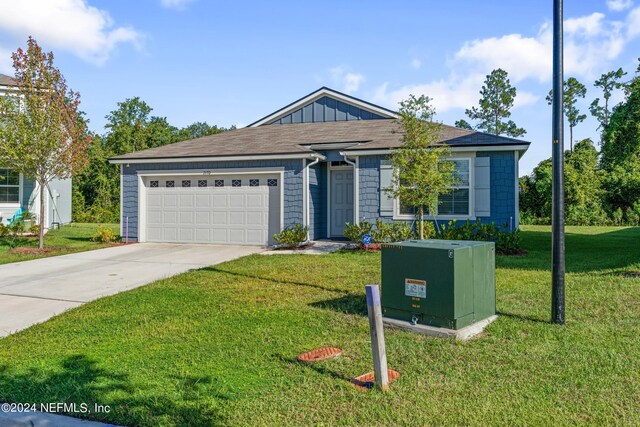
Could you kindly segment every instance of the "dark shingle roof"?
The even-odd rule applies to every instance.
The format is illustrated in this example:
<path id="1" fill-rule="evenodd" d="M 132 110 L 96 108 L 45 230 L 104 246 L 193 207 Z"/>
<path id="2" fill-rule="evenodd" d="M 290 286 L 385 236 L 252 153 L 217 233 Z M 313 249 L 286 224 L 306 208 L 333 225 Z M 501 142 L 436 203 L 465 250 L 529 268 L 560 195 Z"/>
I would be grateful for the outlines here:
<path id="1" fill-rule="evenodd" d="M 200 138 L 118 156 L 115 160 L 154 159 L 255 155 L 305 153 L 314 153 L 308 145 L 315 145 L 313 149 L 318 150 L 317 144 L 342 143 L 357 142 L 361 144 L 348 148 L 352 150 L 386 149 L 401 146 L 401 135 L 396 121 L 392 119 L 381 120 L 362 120 L 354 121 L 268 125 L 250 128 L 243 128 Z M 443 126 L 440 141 L 453 146 L 472 146 L 530 144 L 525 141 L 447 126 Z"/>
<path id="2" fill-rule="evenodd" d="M 16 86 L 16 83 L 14 78 L 3 74 L 0 74 L 0 86 Z"/>

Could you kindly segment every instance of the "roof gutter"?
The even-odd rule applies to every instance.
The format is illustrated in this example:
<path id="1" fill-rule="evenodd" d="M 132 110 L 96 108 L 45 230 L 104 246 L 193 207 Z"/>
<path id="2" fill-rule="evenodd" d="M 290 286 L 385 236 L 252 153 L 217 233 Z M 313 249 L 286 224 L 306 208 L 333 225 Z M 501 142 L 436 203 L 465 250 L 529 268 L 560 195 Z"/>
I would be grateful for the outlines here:
<path id="1" fill-rule="evenodd" d="M 208 162 L 211 161 L 240 161 L 263 160 L 275 160 L 298 159 L 314 159 L 325 160 L 326 157 L 318 153 L 291 153 L 287 154 L 248 155 L 226 156 L 213 156 L 191 157 L 157 158 L 115 158 L 109 159 L 109 163 L 114 164 L 151 164 L 174 163 Z"/>
<path id="2" fill-rule="evenodd" d="M 450 147 L 450 152 L 475 152 L 498 151 L 514 151 L 525 152 L 529 148 L 529 144 L 516 144 L 510 145 L 476 146 L 454 146 Z M 350 156 L 388 155 L 396 151 L 396 149 L 374 149 L 368 150 L 364 149 L 362 150 L 346 150 L 340 153 Z"/>

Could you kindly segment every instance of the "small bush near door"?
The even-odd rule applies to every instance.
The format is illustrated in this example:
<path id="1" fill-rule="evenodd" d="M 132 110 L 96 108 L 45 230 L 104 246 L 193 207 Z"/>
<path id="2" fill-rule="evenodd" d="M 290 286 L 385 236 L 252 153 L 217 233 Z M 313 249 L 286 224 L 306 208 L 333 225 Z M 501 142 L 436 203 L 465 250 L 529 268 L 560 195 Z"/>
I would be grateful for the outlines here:
<path id="1" fill-rule="evenodd" d="M 413 239 L 415 238 L 415 234 L 412 228 L 405 222 L 397 222 L 391 223 L 377 219 L 375 224 L 363 220 L 358 224 L 354 224 L 346 223 L 346 229 L 342 235 L 354 243 L 361 245 L 363 236 L 367 234 L 371 235 L 372 239 L 372 243 L 377 244 L 396 242 Z M 425 224 L 425 233 L 429 239 L 432 235 L 428 229 L 428 224 Z M 432 226 L 430 231 L 433 231 Z"/>
<path id="2" fill-rule="evenodd" d="M 300 224 L 296 224 L 292 227 L 288 227 L 283 230 L 279 233 L 274 235 L 274 240 L 283 247 L 295 247 L 299 246 L 307 240 L 308 231 L 308 227 L 304 227 Z"/>

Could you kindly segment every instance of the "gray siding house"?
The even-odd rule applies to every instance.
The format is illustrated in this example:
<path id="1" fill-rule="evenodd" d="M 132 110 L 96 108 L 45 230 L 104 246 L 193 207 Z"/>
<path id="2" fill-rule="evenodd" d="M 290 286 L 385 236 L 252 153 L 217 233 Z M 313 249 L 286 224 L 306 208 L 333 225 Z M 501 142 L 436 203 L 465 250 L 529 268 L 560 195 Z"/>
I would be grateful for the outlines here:
<path id="1" fill-rule="evenodd" d="M 309 225 L 309 239 L 341 238 L 346 222 L 373 221 L 379 218 L 388 221 L 414 221 L 414 214 L 382 190 L 390 186 L 392 173 L 388 155 L 401 144 L 396 112 L 324 87 L 241 129 L 115 157 L 110 161 L 121 166 L 121 231 L 133 241 L 268 245 L 273 243 L 273 234 L 296 224 Z M 440 141 L 451 146 L 451 160 L 456 163 L 460 184 L 440 200 L 437 220 L 479 220 L 518 227 L 518 162 L 529 146 L 528 142 L 443 125 Z"/>
<path id="2" fill-rule="evenodd" d="M 33 179 L 6 168 L 0 166 L 0 223 L 7 224 L 7 219 L 12 218 L 19 209 L 32 212 L 38 216 L 40 209 L 39 187 Z M 72 210 L 72 179 L 54 179 L 45 191 L 45 231 L 55 223 L 62 225 L 71 222 Z M 10 95 L 16 91 L 16 83 L 12 77 L 0 74 L 0 96 Z"/>

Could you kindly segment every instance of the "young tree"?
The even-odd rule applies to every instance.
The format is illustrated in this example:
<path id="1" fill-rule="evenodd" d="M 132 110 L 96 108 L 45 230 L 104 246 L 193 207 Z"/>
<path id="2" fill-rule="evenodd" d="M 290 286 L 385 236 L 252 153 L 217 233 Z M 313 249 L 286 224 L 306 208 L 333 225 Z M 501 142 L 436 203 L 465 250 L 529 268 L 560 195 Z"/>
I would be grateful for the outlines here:
<path id="1" fill-rule="evenodd" d="M 569 124 L 570 132 L 570 150 L 573 151 L 573 130 L 576 125 L 586 119 L 586 114 L 580 114 L 580 111 L 576 105 L 578 98 L 585 98 L 586 94 L 586 87 L 576 79 L 571 77 L 566 81 L 564 83 L 564 103 L 563 107 L 565 116 Z M 549 105 L 552 105 L 553 95 L 552 89 L 547 96 L 546 99 Z"/>
<path id="2" fill-rule="evenodd" d="M 0 164 L 33 179 L 38 183 L 40 203 L 39 221 L 40 225 L 39 248 L 43 248 L 45 196 L 50 182 L 55 178 L 69 178 L 82 170 L 88 161 L 87 151 L 91 138 L 87 131 L 86 124 L 78 110 L 80 99 L 79 94 L 69 89 L 63 76 L 53 63 L 54 57 L 53 52 L 45 53 L 33 38 L 29 37 L 26 51 L 20 48 L 12 55 L 17 90 L 15 96 L 7 96 L 0 100 Z"/>
<path id="3" fill-rule="evenodd" d="M 620 67 L 617 71 L 612 71 L 602 74 L 600 78 L 594 82 L 594 86 L 602 88 L 603 93 L 604 105 L 600 105 L 600 98 L 596 98 L 590 105 L 590 113 L 598 120 L 599 124 L 598 129 L 604 130 L 609 123 L 610 115 L 609 101 L 614 91 L 622 88 L 625 84 L 621 80 L 627 73 L 622 70 Z M 600 145 L 603 142 L 601 137 Z"/>
<path id="4" fill-rule="evenodd" d="M 511 115 L 510 111 L 513 106 L 515 98 L 517 94 L 516 88 L 511 85 L 507 72 L 501 69 L 495 69 L 487 76 L 480 92 L 481 96 L 478 107 L 473 107 L 465 111 L 466 115 L 471 119 L 480 121 L 476 128 L 497 135 L 505 134 L 514 137 L 518 137 L 525 134 L 526 130 L 518 127 L 512 120 L 507 120 Z"/>
<path id="5" fill-rule="evenodd" d="M 450 151 L 447 145 L 438 143 L 441 131 L 441 124 L 432 121 L 436 111 L 430 104 L 431 99 L 423 95 L 417 97 L 411 94 L 408 99 L 400 103 L 398 124 L 402 139 L 403 145 L 391 155 L 391 163 L 393 167 L 392 187 L 383 190 L 399 199 L 401 203 L 415 208 L 419 226 L 419 238 L 424 239 L 424 221 L 425 209 L 432 214 L 434 221 L 440 195 L 450 192 L 452 186 L 456 183 L 454 162 L 445 160 Z"/>

